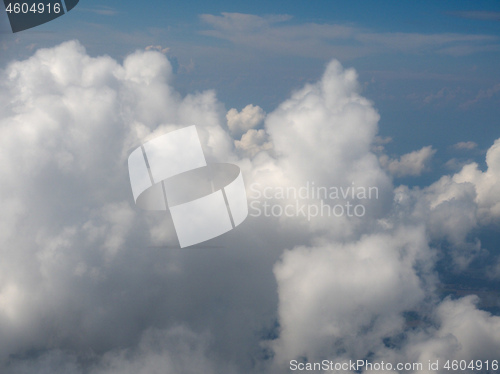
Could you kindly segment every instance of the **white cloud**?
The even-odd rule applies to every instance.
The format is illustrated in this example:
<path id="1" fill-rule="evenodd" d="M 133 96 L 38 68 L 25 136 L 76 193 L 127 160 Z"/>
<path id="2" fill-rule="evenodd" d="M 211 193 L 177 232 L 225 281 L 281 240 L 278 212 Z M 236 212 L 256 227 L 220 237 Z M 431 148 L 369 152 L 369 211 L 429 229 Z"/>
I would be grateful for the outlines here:
<path id="1" fill-rule="evenodd" d="M 279 311 L 281 331 L 280 338 L 273 343 L 278 363 L 299 357 L 307 357 L 311 362 L 327 358 L 332 354 L 332 348 L 338 352 L 344 352 L 335 360 L 362 357 L 381 348 L 383 338 L 396 334 L 404 328 L 404 321 L 400 312 L 413 309 L 423 302 L 426 295 L 422 281 L 417 274 L 420 262 L 426 263 L 431 253 L 427 247 L 421 227 L 408 227 L 385 233 L 365 236 L 359 241 L 345 245 L 332 243 L 319 247 L 297 247 L 283 255 L 282 260 L 275 268 L 280 298 L 280 307 Z"/>
<path id="2" fill-rule="evenodd" d="M 500 317 L 494 316 L 487 312 L 478 310 L 476 306 L 478 300 L 478 296 L 467 296 L 457 300 L 446 299 L 436 308 L 436 319 L 439 327 L 433 333 L 431 337 L 420 331 L 411 334 L 410 343 L 407 348 L 406 354 L 411 357 L 417 362 L 427 363 L 439 360 L 443 367 L 447 360 L 466 360 L 467 362 L 479 360 L 486 361 L 496 360 L 497 353 L 500 348 Z"/>
<path id="3" fill-rule="evenodd" d="M 476 195 L 475 199 L 478 209 L 478 213 L 479 219 L 486 223 L 498 220 L 500 216 L 500 140 L 497 139 L 487 152 L 486 158 L 487 170 L 483 173 L 475 162 L 467 165 L 458 173 L 453 176 L 453 181 L 457 183 L 469 183 L 474 187 Z"/>
<path id="4" fill-rule="evenodd" d="M 257 127 L 261 124 L 264 119 L 266 114 L 260 107 L 249 104 L 239 112 L 234 107 L 227 112 L 226 116 L 228 127 L 231 132 L 236 138 L 236 139 L 240 139 L 241 135 L 245 133 L 249 130 Z"/>
<path id="5" fill-rule="evenodd" d="M 474 171 L 467 173 L 467 167 L 463 172 L 452 177 L 445 177 L 424 190 L 411 190 L 403 186 L 396 189 L 391 213 L 378 212 L 379 216 L 370 216 L 371 225 L 356 226 L 356 220 L 314 226 L 322 229 L 314 232 L 312 244 L 304 246 L 297 245 L 285 252 L 275 269 L 278 284 L 280 335 L 270 345 L 276 353 L 274 365 L 286 367 L 288 360 L 305 358 L 309 362 L 334 358 L 338 362 L 373 355 L 374 359 L 387 357 L 405 362 L 424 357 L 414 355 L 419 343 L 412 340 L 404 347 L 387 348 L 385 339 L 396 340 L 408 329 L 402 312 L 415 311 L 445 327 L 451 325 L 454 317 L 443 312 L 447 304 L 436 304 L 435 288 L 437 280 L 433 272 L 438 250 L 429 246 L 429 241 L 447 241 L 451 246 L 450 255 L 459 271 L 464 268 L 482 251 L 480 241 L 469 238 L 469 233 L 481 224 L 481 199 L 477 200 L 474 184 L 459 180 L 467 176 L 481 183 L 481 175 Z M 321 81 L 314 85 L 308 85 L 295 93 L 275 111 L 269 114 L 266 123 L 280 167 L 291 181 L 314 176 L 327 185 L 344 180 L 346 175 L 358 180 L 355 170 L 368 177 L 365 183 L 385 184 L 376 176 L 384 174 L 377 164 L 362 163 L 366 168 L 356 168 L 358 157 L 371 159 L 370 144 L 374 142 L 377 117 L 369 102 L 357 96 L 354 71 L 342 70 L 338 64 L 330 63 Z M 419 174 L 425 170 L 435 150 L 429 146 L 385 163 L 394 174 Z M 490 179 L 499 174 L 494 168 L 497 143 L 488 152 L 487 160 Z M 441 338 L 439 332 L 428 330 L 419 336 L 428 343 Z M 482 330 L 474 339 L 499 339 L 498 332 Z M 441 359 L 447 358 L 446 352 L 454 349 L 450 340 L 445 340 L 442 346 L 448 350 L 436 353 Z M 473 306 L 470 314 L 488 318 L 486 314 Z M 462 341 L 473 334 L 457 332 L 458 339 Z M 454 357 L 468 357 L 472 355 L 457 350 Z M 497 201 L 500 194 L 486 195 Z M 458 303 L 468 303 L 466 298 Z"/>
<path id="6" fill-rule="evenodd" d="M 390 159 L 387 155 L 383 155 L 379 158 L 381 163 L 391 174 L 399 177 L 404 176 L 416 176 L 421 175 L 424 171 L 428 169 L 430 161 L 435 153 L 437 151 L 430 146 L 426 146 L 419 150 L 403 155 L 398 159 Z"/>
<path id="7" fill-rule="evenodd" d="M 444 176 L 430 186 L 420 190 L 410 190 L 405 187 L 398 187 L 397 194 L 401 206 L 405 206 L 407 210 L 412 212 L 412 216 L 422 222 L 426 222 L 427 231 L 433 240 L 445 240 L 452 244 L 451 256 L 458 270 L 466 267 L 477 256 L 484 253 L 479 240 L 469 236 L 471 231 L 481 227 L 498 224 L 500 217 L 500 191 L 498 187 L 500 174 L 498 165 L 500 141 L 496 140 L 487 152 L 486 159 L 487 168 L 484 172 L 479 169 L 477 163 L 469 163 L 463 166 L 459 172 L 450 176 Z"/>

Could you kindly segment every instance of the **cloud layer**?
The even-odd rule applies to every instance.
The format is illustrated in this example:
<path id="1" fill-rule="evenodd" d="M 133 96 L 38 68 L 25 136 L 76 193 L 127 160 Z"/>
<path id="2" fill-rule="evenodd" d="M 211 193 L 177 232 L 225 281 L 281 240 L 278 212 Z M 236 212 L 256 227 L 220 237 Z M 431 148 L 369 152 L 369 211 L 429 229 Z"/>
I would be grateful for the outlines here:
<path id="1" fill-rule="evenodd" d="M 470 234 L 477 227 L 499 224 L 500 139 L 488 150 L 486 171 L 471 163 L 453 176 L 445 176 L 423 190 L 396 186 L 373 150 L 377 137 L 379 116 L 372 103 L 361 95 L 356 72 L 332 60 L 318 82 L 305 85 L 267 115 L 257 105 L 226 111 L 212 90 L 181 96 L 172 85 L 172 66 L 164 55 L 155 51 L 136 51 L 120 63 L 106 56 L 91 57 L 78 42 L 68 42 L 53 48 L 40 50 L 28 59 L 11 63 L 1 72 L 0 99 L 0 166 L 2 214 L 0 228 L 0 364 L 3 373 L 21 373 L 286 373 L 289 360 L 333 360 L 338 362 L 361 359 L 425 363 L 430 359 L 494 359 L 500 348 L 500 318 L 479 309 L 477 297 L 441 299 L 436 264 L 440 256 L 449 255 L 462 270 L 484 249 Z M 125 163 L 130 152 L 148 138 L 196 123 L 208 161 L 236 163 L 242 168 L 250 203 L 271 203 L 278 211 L 298 202 L 291 194 L 282 198 L 275 192 L 307 186 L 344 188 L 377 187 L 377 198 L 367 199 L 348 194 L 322 200 L 317 194 L 298 201 L 309 206 L 363 204 L 363 216 L 291 215 L 250 216 L 239 228 L 202 246 L 180 250 L 169 215 L 140 211 L 134 206 Z M 395 175 L 420 174 L 435 151 L 431 146 L 386 162 L 385 167 Z M 221 28 L 235 27 L 235 22 L 207 19 Z M 237 24 L 245 29 L 256 20 L 245 19 Z"/>

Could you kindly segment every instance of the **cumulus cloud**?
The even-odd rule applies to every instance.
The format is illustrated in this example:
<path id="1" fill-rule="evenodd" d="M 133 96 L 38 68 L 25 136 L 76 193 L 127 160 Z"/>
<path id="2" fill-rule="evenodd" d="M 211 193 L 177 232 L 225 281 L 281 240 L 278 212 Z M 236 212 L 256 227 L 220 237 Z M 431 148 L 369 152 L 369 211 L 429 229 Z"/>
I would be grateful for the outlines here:
<path id="1" fill-rule="evenodd" d="M 222 271 L 212 267 L 226 267 L 237 258 L 223 255 L 223 250 L 197 255 L 180 253 L 170 217 L 137 211 L 132 200 L 126 165 L 129 153 L 149 137 L 187 125 L 200 124 L 199 133 L 208 160 L 229 162 L 234 159 L 232 138 L 223 130 L 224 110 L 212 91 L 181 97 L 169 84 L 173 70 L 166 57 L 155 51 L 141 51 L 131 54 L 121 64 L 108 57 L 90 57 L 78 42 L 68 42 L 54 48 L 40 50 L 27 60 L 13 62 L 2 71 L 1 92 L 3 96 L 0 123 L 1 142 L 0 167 L 4 213 L 1 218 L 0 240 L 3 261 L 0 267 L 0 329 L 3 343 L 0 348 L 0 365 L 9 366 L 9 356 L 36 350 L 43 353 L 63 350 L 79 357 L 88 349 L 100 355 L 119 347 L 133 346 L 145 329 L 167 327 L 179 322 L 191 323 L 199 331 L 220 324 L 221 330 L 214 338 L 220 348 L 225 345 L 229 356 L 249 353 L 245 341 L 256 340 L 254 328 L 265 326 L 270 317 L 255 318 L 255 323 L 239 329 L 235 337 L 246 335 L 239 347 L 226 340 L 223 330 L 233 329 L 226 312 L 238 309 L 244 314 L 245 302 L 259 286 L 250 289 L 242 279 L 231 282 L 241 300 L 217 287 L 211 288 L 218 296 L 202 290 L 199 282 L 223 282 Z M 263 293 L 261 312 L 272 308 L 272 292 Z M 188 310 L 208 310 L 213 312 L 194 314 L 190 322 L 184 318 Z M 218 300 L 212 307 L 207 306 L 206 300 Z M 255 265 L 257 269 L 263 268 L 261 259 Z M 48 362 L 60 361 L 46 358 Z"/>
<path id="2" fill-rule="evenodd" d="M 228 127 L 231 132 L 235 137 L 239 139 L 241 135 L 245 133 L 249 130 L 257 127 L 261 124 L 265 117 L 265 113 L 260 107 L 249 104 L 239 112 L 234 107 L 227 112 L 226 116 Z"/>
<path id="3" fill-rule="evenodd" d="M 0 74 L 0 166 L 2 214 L 0 218 L 0 369 L 7 373 L 197 373 L 287 373 L 287 360 L 360 359 L 423 360 L 429 358 L 486 358 L 499 349 L 498 318 L 478 309 L 475 297 L 442 300 L 436 290 L 439 284 L 435 262 L 447 252 L 435 242 L 448 243 L 458 263 L 465 267 L 482 246 L 468 235 L 477 226 L 498 223 L 500 201 L 498 188 L 500 139 L 487 152 L 487 170 L 481 171 L 477 164 L 469 164 L 453 176 L 445 176 L 427 188 L 394 187 L 385 167 L 395 173 L 420 174 L 436 150 L 429 146 L 394 160 L 373 153 L 374 146 L 385 143 L 377 137 L 379 116 L 372 102 L 361 96 L 356 72 L 332 60 L 319 80 L 300 88 L 268 115 L 255 105 L 227 112 L 211 90 L 183 96 L 172 87 L 172 67 L 166 56 L 154 50 L 134 52 L 121 63 L 105 56 L 91 57 L 78 42 L 68 42 L 53 48 L 38 50 L 31 58 L 10 63 Z M 195 123 L 208 161 L 237 163 L 242 169 L 250 204 L 269 203 L 287 213 L 297 204 L 333 206 L 355 202 L 364 206 L 363 215 L 304 216 L 299 209 L 292 214 L 251 215 L 238 229 L 195 248 L 179 249 L 170 215 L 137 210 L 133 202 L 126 166 L 129 153 L 147 139 Z M 327 197 L 313 194 L 304 198 L 273 193 L 287 186 L 292 192 L 306 187 L 338 187 Z M 377 194 L 371 199 L 348 192 L 363 187 L 376 188 Z M 425 328 L 410 330 L 408 314 L 414 313 Z"/>
<path id="4" fill-rule="evenodd" d="M 434 362 L 439 359 L 443 364 L 448 360 L 484 360 L 496 360 L 495 356 L 500 348 L 500 317 L 494 316 L 487 312 L 478 310 L 476 306 L 478 300 L 478 296 L 467 296 L 458 300 L 446 299 L 437 307 L 435 314 L 438 327 L 430 337 L 421 332 L 412 333 L 406 354 L 417 362 Z"/>
<path id="5" fill-rule="evenodd" d="M 237 149 L 241 150 L 245 154 L 252 157 L 261 151 L 268 151 L 272 149 L 272 144 L 268 141 L 268 136 L 265 131 L 266 130 L 260 129 L 261 130 L 250 129 L 242 136 L 241 140 L 235 141 L 235 145 Z"/>
<path id="6" fill-rule="evenodd" d="M 423 222 L 426 222 L 427 231 L 433 240 L 445 240 L 453 245 L 449 254 L 453 260 L 454 264 L 460 269 L 467 267 L 474 258 L 486 254 L 479 239 L 470 236 L 471 231 L 491 225 L 497 225 L 500 219 L 498 180 L 499 139 L 487 151 L 486 160 L 487 170 L 481 171 L 477 163 L 471 162 L 461 166 L 461 170 L 453 175 L 447 175 L 422 190 L 411 190 L 403 186 L 396 188 L 396 195 L 401 205 L 412 211 L 412 216 Z"/>
<path id="7" fill-rule="evenodd" d="M 364 357 L 383 346 L 382 340 L 401 331 L 405 322 L 401 313 L 415 308 L 424 301 L 426 293 L 416 272 L 418 268 L 425 273 L 430 270 L 420 265 L 428 263 L 429 250 L 422 234 L 422 228 L 398 228 L 392 233 L 370 235 L 348 245 L 336 244 L 326 244 L 320 247 L 298 247 L 286 252 L 275 268 L 280 298 L 280 310 L 281 336 L 273 345 L 279 362 L 298 357 L 306 357 L 311 361 L 320 361 L 330 356 L 332 347 L 338 352 L 345 352 L 336 358 L 342 360 L 357 357 Z"/>
<path id="8" fill-rule="evenodd" d="M 479 166 L 475 163 L 468 164 L 457 174 L 453 175 L 453 179 L 456 183 L 465 184 L 470 183 L 474 188 L 476 194 L 475 201 L 477 205 L 479 218 L 486 222 L 500 218 L 500 202 L 498 198 L 500 191 L 499 177 L 500 167 L 500 140 L 497 139 L 487 152 L 486 158 L 487 170 L 483 172 L 479 170 Z"/>
<path id="9" fill-rule="evenodd" d="M 432 146 L 426 146 L 419 150 L 403 155 L 398 159 L 390 159 L 388 156 L 384 155 L 380 157 L 380 161 L 383 166 L 386 167 L 391 174 L 399 177 L 404 176 L 417 176 L 429 168 L 429 163 L 436 151 Z"/>
<path id="10" fill-rule="evenodd" d="M 456 252 L 463 245 L 467 243 L 468 232 L 476 227 L 497 224 L 500 217 L 498 180 L 499 176 L 498 169 L 500 143 L 497 139 L 487 152 L 486 159 L 487 169 L 483 171 L 479 170 L 478 164 L 473 162 L 464 165 L 458 173 L 450 176 L 444 176 L 422 191 L 413 191 L 422 195 L 417 199 L 422 206 L 414 212 L 420 211 L 421 219 L 425 215 L 429 221 L 429 230 L 437 235 L 444 234 L 455 246 Z M 479 250 L 477 242 L 469 242 L 468 246 L 475 251 Z"/>
<path id="11" fill-rule="evenodd" d="M 487 89 L 483 89 L 479 91 L 474 99 L 470 100 L 467 101 L 461 104 L 461 108 L 464 109 L 468 109 L 473 106 L 480 102 L 491 99 L 493 97 L 497 95 L 500 90 L 500 83 L 496 83 L 493 87 Z"/>

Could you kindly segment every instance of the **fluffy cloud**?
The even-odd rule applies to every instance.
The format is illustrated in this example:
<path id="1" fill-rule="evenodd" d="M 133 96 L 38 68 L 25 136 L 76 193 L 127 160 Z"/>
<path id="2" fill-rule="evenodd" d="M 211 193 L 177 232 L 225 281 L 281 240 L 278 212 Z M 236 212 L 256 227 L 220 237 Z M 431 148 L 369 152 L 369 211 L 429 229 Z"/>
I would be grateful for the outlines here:
<path id="1" fill-rule="evenodd" d="M 0 267 L 0 329 L 3 343 L 0 347 L 1 365 L 9 365 L 8 357 L 34 350 L 45 352 L 59 349 L 79 355 L 90 349 L 99 355 L 118 347 L 133 346 L 145 329 L 168 327 L 181 322 L 192 324 L 197 332 L 209 327 L 219 331 L 213 339 L 229 356 L 247 354 L 249 349 L 244 342 L 259 339 L 253 336 L 255 328 L 263 328 L 270 319 L 267 315 L 235 333 L 243 343 L 237 346 L 226 340 L 227 329 L 236 329 L 237 320 L 227 317 L 229 311 L 246 309 L 245 303 L 260 286 L 249 288 L 243 278 L 231 282 L 233 291 L 214 285 L 224 285 L 222 269 L 242 260 L 221 250 L 199 254 L 180 252 L 169 215 L 140 213 L 133 205 L 126 166 L 129 153 L 147 138 L 189 124 L 201 124 L 199 131 L 208 160 L 229 162 L 237 156 L 232 155 L 233 140 L 222 128 L 225 112 L 212 91 L 181 97 L 169 84 L 173 70 L 164 55 L 154 51 L 138 52 L 128 56 L 122 65 L 108 57 L 90 57 L 78 42 L 68 42 L 54 48 L 39 50 L 29 59 L 12 63 L 2 72 L 0 133 L 1 138 L 0 167 L 4 213 L 1 218 L 0 240 L 3 261 Z M 263 314 L 272 307 L 273 293 L 257 291 L 267 301 L 256 307 Z M 248 270 L 254 275 L 265 271 L 259 258 Z M 182 315 L 209 309 L 186 320 Z M 200 285 L 210 282 L 215 286 L 204 291 Z"/>
<path id="2" fill-rule="evenodd" d="M 493 145 L 487 152 L 486 158 L 487 170 L 483 172 L 479 170 L 479 166 L 475 163 L 468 164 L 457 174 L 452 177 L 455 183 L 469 183 L 474 187 L 476 194 L 475 202 L 478 208 L 478 216 L 484 223 L 488 223 L 500 219 L 500 203 L 499 199 L 500 189 L 499 179 L 500 175 L 500 140 L 497 139 Z"/>
<path id="3" fill-rule="evenodd" d="M 487 151 L 486 160 L 487 170 L 481 171 L 477 163 L 473 162 L 465 164 L 457 174 L 441 177 L 439 180 L 422 190 L 411 190 L 404 186 L 396 188 L 396 195 L 400 205 L 410 212 L 412 217 L 426 223 L 427 230 L 432 240 L 445 240 L 452 245 L 450 254 L 455 264 L 460 268 L 465 268 L 477 255 L 485 254 L 480 241 L 469 233 L 480 228 L 498 224 L 500 216 L 500 192 L 498 185 L 500 175 L 498 161 L 500 153 L 499 139 Z"/>
<path id="4" fill-rule="evenodd" d="M 371 102 L 358 94 L 359 89 L 356 72 L 352 69 L 344 70 L 336 60 L 328 65 L 321 80 L 315 84 L 309 84 L 293 94 L 291 98 L 280 105 L 273 113 L 269 114 L 266 124 L 266 129 L 270 136 L 282 167 L 289 171 L 291 180 L 315 180 L 326 185 L 350 184 L 353 180 L 362 185 L 378 185 L 385 189 L 390 183 L 378 164 L 376 157 L 369 151 L 377 130 L 378 113 L 374 109 Z"/>
<path id="5" fill-rule="evenodd" d="M 425 273 L 430 270 L 421 264 L 427 264 L 431 254 L 422 234 L 422 228 L 398 228 L 391 232 L 366 236 L 358 241 L 346 245 L 330 243 L 320 247 L 298 247 L 286 252 L 275 268 L 280 298 L 280 310 L 281 336 L 274 344 L 278 362 L 284 362 L 292 358 L 306 357 L 311 361 L 320 361 L 331 356 L 331 346 L 338 352 L 345 352 L 338 359 L 346 359 L 366 356 L 371 352 L 379 350 L 383 345 L 383 339 L 399 333 L 404 327 L 403 311 L 412 310 L 422 303 L 426 295 L 422 281 L 417 274 L 419 270 Z"/>
<path id="6" fill-rule="evenodd" d="M 464 165 L 459 172 L 451 176 L 444 176 L 430 186 L 424 189 L 419 201 L 429 209 L 429 218 L 436 218 L 430 228 L 447 226 L 448 230 L 438 229 L 441 233 L 447 232 L 449 237 L 456 243 L 465 239 L 469 231 L 477 226 L 484 226 L 497 223 L 500 217 L 500 191 L 499 187 L 500 167 L 500 140 L 496 140 L 487 152 L 486 159 L 487 169 L 483 172 L 475 162 Z"/>
<path id="7" fill-rule="evenodd" d="M 432 146 L 426 146 L 419 150 L 403 155 L 398 159 L 389 159 L 389 157 L 385 155 L 381 156 L 380 159 L 381 164 L 388 169 L 391 174 L 399 177 L 404 176 L 417 176 L 427 169 L 429 163 L 436 151 Z"/>
<path id="8" fill-rule="evenodd" d="M 429 357 L 484 358 L 491 354 L 477 349 L 487 343 L 498 351 L 498 318 L 478 309 L 473 298 L 441 300 L 436 291 L 439 281 L 434 269 L 442 248 L 432 245 L 439 240 L 450 243 L 464 267 L 480 248 L 468 235 L 475 227 L 498 222 L 499 140 L 488 150 L 486 172 L 470 163 L 454 176 L 445 176 L 425 189 L 395 188 L 375 153 L 379 115 L 370 101 L 360 95 L 356 72 L 332 60 L 318 82 L 305 85 L 266 116 L 257 106 L 226 112 L 212 90 L 182 97 L 172 86 L 172 66 L 164 55 L 153 50 L 133 53 L 120 63 L 108 57 L 90 57 L 78 42 L 69 42 L 53 48 L 40 50 L 28 59 L 11 63 L 0 74 L 0 155 L 1 201 L 4 213 L 0 217 L 0 369 L 7 373 L 149 373 L 280 373 L 288 371 L 287 360 L 328 358 L 339 361 L 369 357 L 404 360 L 423 360 Z M 284 187 L 377 187 L 377 198 L 363 200 L 364 216 L 304 216 L 300 214 L 250 217 L 238 229 L 196 248 L 179 249 L 169 214 L 139 211 L 133 204 L 126 167 L 128 154 L 145 140 L 190 124 L 196 124 L 208 160 L 237 163 L 242 169 L 251 202 L 270 202 L 282 208 L 298 201 L 294 196 L 265 198 L 266 194 Z M 420 173 L 435 151 L 430 146 L 384 163 L 392 172 Z M 417 331 L 408 329 L 408 313 L 415 313 L 428 327 Z M 323 204 L 343 204 L 360 198 L 341 194 Z M 320 204 L 318 195 L 303 199 L 299 203 Z"/>
<path id="9" fill-rule="evenodd" d="M 436 308 L 435 315 L 438 326 L 430 337 L 421 331 L 411 334 L 405 354 L 417 362 L 428 363 L 440 360 L 441 370 L 447 360 L 465 360 L 469 362 L 473 360 L 491 361 L 496 359 L 497 352 L 500 347 L 500 318 L 484 311 L 478 310 L 476 306 L 478 300 L 478 296 L 469 296 L 456 300 L 446 299 Z"/>
<path id="10" fill-rule="evenodd" d="M 265 113 L 260 107 L 249 104 L 239 112 L 234 108 L 230 109 L 226 115 L 228 127 L 231 132 L 234 136 L 238 138 L 249 130 L 255 128 L 260 125 L 265 117 Z"/>

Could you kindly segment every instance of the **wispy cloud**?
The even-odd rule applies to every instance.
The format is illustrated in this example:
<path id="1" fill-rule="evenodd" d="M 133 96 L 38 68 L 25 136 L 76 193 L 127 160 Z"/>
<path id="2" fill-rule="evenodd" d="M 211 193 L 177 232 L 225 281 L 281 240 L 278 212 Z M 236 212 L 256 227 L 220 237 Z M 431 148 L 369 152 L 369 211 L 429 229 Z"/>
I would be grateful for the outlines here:
<path id="1" fill-rule="evenodd" d="M 287 15 L 261 16 L 237 13 L 223 13 L 219 15 L 204 14 L 200 16 L 201 20 L 212 28 L 201 32 L 202 34 L 230 41 L 238 45 L 279 53 L 313 56 L 334 54 L 349 58 L 362 56 L 374 53 L 390 52 L 418 53 L 427 51 L 452 55 L 465 55 L 481 51 L 495 51 L 500 49 L 499 38 L 493 35 L 448 33 L 432 34 L 395 32 L 391 33 L 379 33 L 353 26 L 327 23 L 323 24 L 313 23 L 294 24 L 290 22 L 292 17 Z"/>
<path id="2" fill-rule="evenodd" d="M 367 43 L 371 43 L 391 49 L 402 51 L 415 51 L 445 46 L 454 43 L 465 43 L 474 45 L 476 43 L 497 41 L 499 39 L 495 36 L 468 34 L 446 33 L 438 34 L 406 33 L 398 32 L 396 33 L 360 33 L 355 35 L 355 39 Z"/>
<path id="3" fill-rule="evenodd" d="M 457 150 L 471 150 L 475 149 L 478 145 L 478 144 L 472 141 L 467 141 L 463 142 L 459 142 L 454 145 L 453 148 Z"/>
<path id="4" fill-rule="evenodd" d="M 331 44 L 332 42 L 352 39 L 356 29 L 343 25 L 310 23 L 295 25 L 287 23 L 293 18 L 288 15 L 259 16 L 239 13 L 223 13 L 219 16 L 204 14 L 200 16 L 201 20 L 213 29 L 201 31 L 201 34 L 230 41 L 236 44 L 262 50 L 291 55 L 326 56 L 334 49 L 336 54 L 351 57 L 366 55 L 368 51 L 352 45 Z"/>
<path id="5" fill-rule="evenodd" d="M 494 21 L 500 21 L 500 12 L 492 11 L 459 11 L 455 12 L 449 12 L 448 14 L 458 17 L 463 18 L 479 20 Z"/>
<path id="6" fill-rule="evenodd" d="M 459 87 L 452 88 L 446 87 L 442 87 L 438 92 L 427 94 L 423 99 L 424 104 L 430 104 L 436 102 L 448 102 L 455 99 L 458 95 L 463 95 L 467 92 L 463 88 Z"/>
<path id="7" fill-rule="evenodd" d="M 99 15 L 112 16 L 119 14 L 117 10 L 111 7 L 107 6 L 96 6 L 98 7 L 88 8 L 78 8 L 79 11 L 89 12 L 94 13 Z"/>
<path id="8" fill-rule="evenodd" d="M 481 101 L 489 99 L 497 95 L 500 91 L 500 83 L 496 83 L 493 87 L 487 89 L 483 89 L 479 91 L 475 98 L 464 103 L 460 105 L 462 109 L 467 109 Z"/>

